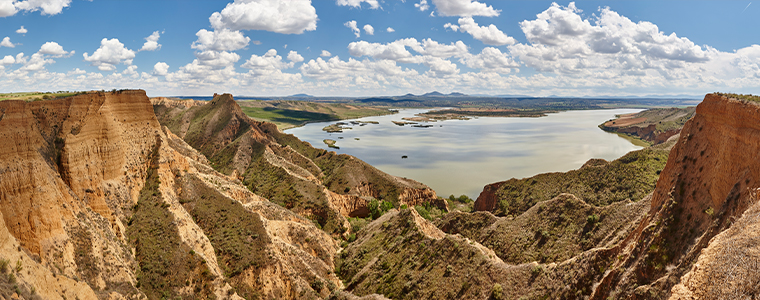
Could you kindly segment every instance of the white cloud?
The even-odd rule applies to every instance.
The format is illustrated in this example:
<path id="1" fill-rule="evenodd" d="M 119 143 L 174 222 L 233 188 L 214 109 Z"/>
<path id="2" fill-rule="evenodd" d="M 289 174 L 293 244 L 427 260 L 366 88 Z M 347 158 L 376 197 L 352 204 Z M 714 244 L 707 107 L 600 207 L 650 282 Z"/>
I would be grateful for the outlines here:
<path id="1" fill-rule="evenodd" d="M 38 53 L 47 55 L 51 55 L 57 57 L 69 56 L 74 54 L 74 51 L 72 51 L 68 52 L 64 50 L 62 46 L 55 42 L 46 42 L 46 43 L 42 45 Z"/>
<path id="2" fill-rule="evenodd" d="M 319 58 L 312 60 L 301 65 L 300 70 L 304 76 L 320 80 L 325 80 L 334 81 L 331 83 L 340 85 L 345 84 L 356 84 L 356 78 L 363 78 L 358 81 L 367 84 L 376 84 L 379 82 L 388 82 L 392 80 L 397 80 L 407 76 L 417 75 L 416 71 L 408 69 L 403 69 L 394 62 L 389 60 L 373 61 L 366 60 L 360 61 L 350 58 L 346 61 L 342 61 L 337 56 L 326 60 Z"/>
<path id="3" fill-rule="evenodd" d="M 425 71 L 425 75 L 432 77 L 436 77 L 441 78 L 457 74 L 459 71 L 457 65 L 448 60 L 442 58 L 436 57 L 427 57 L 424 64 L 430 68 L 429 71 Z"/>
<path id="4" fill-rule="evenodd" d="M 287 57 L 287 59 L 291 61 L 292 62 L 296 63 L 304 61 L 304 60 L 303 56 L 302 56 L 295 51 L 290 51 Z"/>
<path id="5" fill-rule="evenodd" d="M 192 43 L 191 48 L 203 51 L 205 50 L 222 51 L 233 51 L 241 49 L 247 46 L 251 38 L 246 37 L 238 30 L 233 31 L 225 28 L 217 30 L 211 31 L 203 29 L 199 30 L 195 35 L 199 38 L 194 42 Z"/>
<path id="6" fill-rule="evenodd" d="M 344 26 L 352 30 L 352 31 L 355 35 L 357 39 L 358 38 L 360 37 L 360 30 L 357 26 L 357 22 L 354 20 L 352 20 L 345 23 L 344 22 Z"/>
<path id="7" fill-rule="evenodd" d="M 22 35 L 27 33 L 29 31 L 23 27 L 25 26 L 21 26 L 20 28 L 16 30 L 17 35 L 18 34 L 22 34 Z"/>
<path id="8" fill-rule="evenodd" d="M 101 45 L 90 57 L 86 51 L 83 55 L 85 61 L 91 62 L 91 66 L 95 66 L 102 71 L 111 71 L 115 69 L 115 65 L 119 63 L 123 63 L 130 66 L 135 55 L 135 51 L 128 49 L 116 38 L 112 39 L 103 38 L 101 41 Z"/>
<path id="9" fill-rule="evenodd" d="M 0 66 L 8 66 L 14 64 L 16 61 L 13 56 L 9 55 L 7 55 L 2 59 L 0 61 Z"/>
<path id="10" fill-rule="evenodd" d="M 19 70 L 24 71 L 39 71 L 43 69 L 46 64 L 51 64 L 56 62 L 53 59 L 45 58 L 43 54 L 35 53 L 31 57 Z"/>
<path id="11" fill-rule="evenodd" d="M 476 39 L 481 41 L 486 44 L 491 45 L 496 45 L 498 46 L 517 43 L 515 39 L 507 35 L 497 28 L 495 25 L 491 24 L 488 26 L 480 26 L 474 21 L 472 17 L 463 17 L 458 20 L 458 26 L 450 23 L 445 24 L 443 28 L 449 28 L 454 31 L 459 31 L 468 33 Z"/>
<path id="12" fill-rule="evenodd" d="M 371 9 L 376 9 L 380 8 L 380 6 L 377 0 L 337 0 L 336 3 L 337 5 L 342 6 L 361 7 L 361 2 L 365 2 L 370 5 Z"/>
<path id="13" fill-rule="evenodd" d="M 154 65 L 152 74 L 159 76 L 166 76 L 168 73 L 169 65 L 163 62 L 158 62 Z"/>
<path id="14" fill-rule="evenodd" d="M 137 70 L 138 67 L 135 65 L 131 65 L 126 68 L 125 69 L 121 74 L 130 76 L 135 77 L 139 76 L 136 70 Z"/>
<path id="15" fill-rule="evenodd" d="M 328 51 L 326 50 L 322 50 L 320 56 L 323 57 L 329 57 L 333 55 Z"/>
<path id="16" fill-rule="evenodd" d="M 264 30 L 278 33 L 291 34 L 300 34 L 306 31 L 312 31 L 316 29 L 317 16 L 315 8 L 311 4 L 311 0 L 290 0 L 286 1 L 272 0 L 236 0 L 232 3 L 230 3 L 220 12 L 214 12 L 209 19 L 213 28 L 218 29 L 229 28 L 233 30 Z"/>
<path id="17" fill-rule="evenodd" d="M 353 56 L 368 56 L 377 59 L 387 59 L 404 63 L 423 63 L 427 60 L 422 56 L 439 57 L 437 58 L 462 57 L 468 54 L 468 48 L 463 42 L 459 41 L 448 45 L 439 43 L 431 39 L 426 39 L 420 42 L 413 38 L 407 38 L 394 41 L 386 44 L 376 43 L 371 43 L 364 41 L 353 42 L 348 45 L 348 52 Z M 408 47 L 421 55 L 415 56 L 406 48 Z"/>
<path id="18" fill-rule="evenodd" d="M 260 75 L 268 75 L 284 69 L 291 68 L 294 66 L 295 62 L 287 63 L 283 61 L 281 56 L 277 55 L 277 51 L 274 49 L 269 49 L 264 55 L 260 56 L 253 54 L 241 67 L 252 70 L 251 74 Z M 291 54 L 295 52 L 292 50 Z M 301 56 L 296 53 L 295 55 Z M 302 56 L 300 60 L 303 60 Z"/>
<path id="19" fill-rule="evenodd" d="M 420 2 L 413 5 L 416 7 L 421 11 L 426 11 L 428 8 L 429 10 L 429 5 L 427 1 L 428 0 L 420 0 Z"/>
<path id="20" fill-rule="evenodd" d="M 617 76 L 625 74 L 645 76 L 648 69 L 667 77 L 687 76 L 682 69 L 686 68 L 691 63 L 701 63 L 709 61 L 716 51 L 708 47 L 704 49 L 685 38 L 680 38 L 674 33 L 667 35 L 660 31 L 656 25 L 645 21 L 635 23 L 607 8 L 602 9 L 599 17 L 592 23 L 580 15 L 581 11 L 571 2 L 566 8 L 556 4 L 537 15 L 535 20 L 522 21 L 520 25 L 530 44 L 518 44 L 509 46 L 510 53 L 524 64 L 537 70 L 561 73 L 574 73 L 596 71 L 595 76 Z"/>
<path id="21" fill-rule="evenodd" d="M 367 24 L 363 26 L 364 31 L 369 35 L 374 35 L 374 27 L 369 24 Z"/>
<path id="22" fill-rule="evenodd" d="M 487 72 L 494 72 L 504 74 L 510 73 L 512 68 L 513 69 L 519 68 L 519 64 L 509 57 L 507 53 L 502 53 L 499 49 L 492 47 L 487 47 L 482 50 L 480 54 L 474 55 L 470 54 L 460 59 L 460 62 L 471 68 Z"/>
<path id="23" fill-rule="evenodd" d="M 390 27 L 389 27 L 385 30 L 389 33 L 392 33 L 396 31 L 392 28 Z"/>
<path id="24" fill-rule="evenodd" d="M 262 42 L 258 40 L 254 40 L 250 43 L 253 43 L 255 45 L 261 45 L 262 43 Z"/>
<path id="25" fill-rule="evenodd" d="M 11 42 L 9 37 L 5 37 L 0 43 L 0 47 L 3 47 L 14 48 L 16 45 Z"/>
<path id="26" fill-rule="evenodd" d="M 146 42 L 143 45 L 138 51 L 153 51 L 158 50 L 161 48 L 161 44 L 158 43 L 159 37 L 160 39 L 160 35 L 159 31 L 154 31 L 151 35 L 145 38 Z"/>
<path id="27" fill-rule="evenodd" d="M 201 65 L 208 66 L 217 69 L 225 68 L 234 65 L 241 57 L 236 53 L 224 51 L 220 51 L 206 50 L 207 51 L 196 52 L 195 55 L 197 59 L 197 63 Z"/>
<path id="28" fill-rule="evenodd" d="M 0 17 L 4 17 L 11 16 L 22 10 L 30 12 L 41 11 L 41 15 L 55 15 L 61 13 L 64 8 L 69 6 L 72 0 L 26 0 L 22 1 L 14 0 L 0 0 Z"/>
<path id="29" fill-rule="evenodd" d="M 437 12 L 442 16 L 459 16 L 463 17 L 468 16 L 483 16 L 492 17 L 500 15 L 500 10 L 493 9 L 493 7 L 477 1 L 467 0 L 432 0 L 433 4 L 435 4 Z"/>

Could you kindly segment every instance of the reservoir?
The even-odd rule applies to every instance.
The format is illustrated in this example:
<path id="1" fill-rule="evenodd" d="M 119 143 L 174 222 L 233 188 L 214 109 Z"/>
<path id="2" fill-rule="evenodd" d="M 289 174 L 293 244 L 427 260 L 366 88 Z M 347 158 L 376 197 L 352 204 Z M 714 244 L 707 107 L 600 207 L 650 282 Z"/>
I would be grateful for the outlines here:
<path id="1" fill-rule="evenodd" d="M 449 120 L 419 124 L 434 125 L 428 128 L 395 125 L 392 121 L 401 121 L 405 117 L 410 117 L 430 109 L 407 109 L 393 115 L 370 117 L 344 121 L 376 121 L 380 124 L 351 125 L 341 133 L 327 133 L 321 128 L 337 122 L 312 123 L 284 131 L 292 134 L 316 147 L 354 156 L 389 174 L 414 179 L 432 187 L 440 197 L 465 194 L 475 200 L 485 185 L 514 178 L 523 178 L 546 172 L 562 172 L 579 168 L 590 158 L 614 160 L 630 151 L 642 148 L 615 134 L 604 132 L 596 126 L 620 114 L 637 112 L 641 109 L 582 110 L 561 112 L 538 118 L 494 117 L 481 117 L 468 120 Z M 335 145 L 340 149 L 330 148 L 324 143 L 325 139 L 336 140 Z"/>

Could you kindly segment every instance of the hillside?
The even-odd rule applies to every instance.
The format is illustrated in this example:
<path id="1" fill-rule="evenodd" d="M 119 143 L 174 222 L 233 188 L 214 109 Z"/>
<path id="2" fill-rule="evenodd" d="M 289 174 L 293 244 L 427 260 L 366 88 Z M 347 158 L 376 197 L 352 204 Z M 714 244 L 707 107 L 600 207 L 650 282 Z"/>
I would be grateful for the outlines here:
<path id="1" fill-rule="evenodd" d="M 28 299 L 163 298 L 296 298 L 325 297 L 342 284 L 333 273 L 333 255 L 339 247 L 330 236 L 305 219 L 252 193 L 231 178 L 213 170 L 205 157 L 160 125 L 144 91 L 90 92 L 63 99 L 36 102 L 0 101 L 0 228 L 0 295 L 7 300 L 15 293 Z"/>
<path id="2" fill-rule="evenodd" d="M 437 228 L 417 217 L 413 210 L 390 213 L 368 225 L 357 234 L 357 240 L 341 252 L 338 274 L 346 284 L 346 290 L 358 295 L 380 293 L 401 299 L 550 299 L 751 299 L 760 293 L 760 276 L 756 272 L 760 254 L 758 230 L 760 226 L 758 195 L 760 162 L 755 156 L 760 146 L 760 107 L 756 101 L 709 94 L 697 108 L 695 116 L 686 123 L 671 151 L 651 194 L 629 200 L 613 197 L 605 191 L 598 197 L 577 197 L 571 194 L 553 195 L 540 189 L 523 189 L 511 202 L 516 209 L 503 216 L 495 216 L 489 212 L 451 213 L 436 221 Z M 550 176 L 527 179 L 523 183 L 550 186 L 547 182 L 556 180 L 556 190 L 573 189 L 584 195 L 583 169 L 598 168 L 592 174 L 606 184 L 613 182 L 604 178 L 630 168 L 592 160 L 579 170 Z M 634 157 L 651 159 L 656 148 L 632 153 Z M 585 199 L 605 200 L 597 203 L 586 203 Z M 641 186 L 639 191 L 646 193 L 646 186 Z"/>
<path id="3" fill-rule="evenodd" d="M 695 113 L 695 107 L 688 107 L 684 108 L 655 108 L 646 110 L 636 113 L 621 115 L 616 119 L 608 121 L 598 126 L 603 130 L 630 136 L 637 139 L 642 140 L 650 144 L 659 144 L 664 142 L 672 136 L 678 134 L 684 125 Z"/>
<path id="4" fill-rule="evenodd" d="M 658 147 L 653 147 L 631 152 L 616 160 L 610 162 L 600 159 L 592 159 L 585 163 L 580 169 L 567 172 L 546 173 L 523 179 L 513 179 L 486 185 L 476 201 L 473 210 L 480 211 L 489 211 L 497 215 L 519 215 L 531 208 L 537 203 L 549 200 L 563 193 L 570 193 L 582 199 L 593 206 L 604 206 L 627 199 L 637 201 L 641 199 L 653 190 L 660 173 L 666 164 L 670 144 Z"/>
<path id="5" fill-rule="evenodd" d="M 419 182 L 389 175 L 354 157 L 315 148 L 291 135 L 280 132 L 274 124 L 252 120 L 246 116 L 231 95 L 223 94 L 200 106 L 186 105 L 181 102 L 154 101 L 154 110 L 159 122 L 207 157 L 216 170 L 237 179 L 254 193 L 291 210 L 315 222 L 327 232 L 337 235 L 347 233 L 349 226 L 346 217 L 366 217 L 369 213 L 368 205 L 374 200 L 381 202 L 386 201 L 396 207 L 405 204 L 413 206 L 424 203 L 431 203 L 446 210 L 446 201 L 438 198 L 433 190 Z"/>

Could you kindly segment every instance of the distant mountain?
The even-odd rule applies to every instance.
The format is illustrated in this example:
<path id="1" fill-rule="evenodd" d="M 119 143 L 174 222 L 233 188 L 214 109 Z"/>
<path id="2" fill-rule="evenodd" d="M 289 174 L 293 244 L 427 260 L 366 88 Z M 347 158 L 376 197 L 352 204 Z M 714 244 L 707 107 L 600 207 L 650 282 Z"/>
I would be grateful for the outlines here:
<path id="1" fill-rule="evenodd" d="M 423 94 L 422 96 L 425 97 L 438 97 L 443 96 L 445 95 L 441 93 L 436 91 L 434 91 L 432 92 Z"/>
<path id="2" fill-rule="evenodd" d="M 299 94 L 295 94 L 287 97 L 302 98 L 314 98 L 314 96 L 313 95 L 303 94 L 305 93 L 301 93 Z"/>

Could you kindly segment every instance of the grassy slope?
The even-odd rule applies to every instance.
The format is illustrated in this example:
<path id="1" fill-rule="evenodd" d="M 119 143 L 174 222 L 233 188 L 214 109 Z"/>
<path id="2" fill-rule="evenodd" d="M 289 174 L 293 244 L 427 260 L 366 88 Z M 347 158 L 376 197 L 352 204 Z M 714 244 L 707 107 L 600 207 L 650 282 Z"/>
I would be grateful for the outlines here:
<path id="1" fill-rule="evenodd" d="M 669 151 L 658 148 L 648 148 L 631 152 L 612 162 L 595 166 L 587 166 L 580 169 L 562 173 L 546 173 L 523 179 L 511 179 L 502 183 L 496 193 L 499 200 L 493 213 L 497 215 L 518 215 L 526 211 L 538 202 L 550 200 L 562 193 L 569 193 L 575 195 L 591 205 L 602 206 L 627 199 L 636 200 L 641 199 L 653 190 L 660 172 L 665 166 Z"/>
<path id="2" fill-rule="evenodd" d="M 211 284 L 213 277 L 202 259 L 193 253 L 190 248 L 181 241 L 173 218 L 168 210 L 168 204 L 161 200 L 161 195 L 158 189 L 159 182 L 157 171 L 159 144 L 154 149 L 144 188 L 141 190 L 138 202 L 134 209 L 134 214 L 128 222 L 127 235 L 131 244 L 135 246 L 135 256 L 140 266 L 137 276 L 138 280 L 137 286 L 150 299 L 184 297 L 208 297 L 213 295 Z M 187 289 L 183 294 L 179 291 L 186 287 L 190 287 L 189 294 Z"/>
<path id="3" fill-rule="evenodd" d="M 255 120 L 271 122 L 277 125 L 280 130 L 300 126 L 310 122 L 322 122 L 356 118 L 368 116 L 383 115 L 391 113 L 387 109 L 374 107 L 351 105 L 339 103 L 331 103 L 327 104 L 303 101 L 296 101 L 274 100 L 270 101 L 253 100 L 237 101 L 244 113 Z"/>

